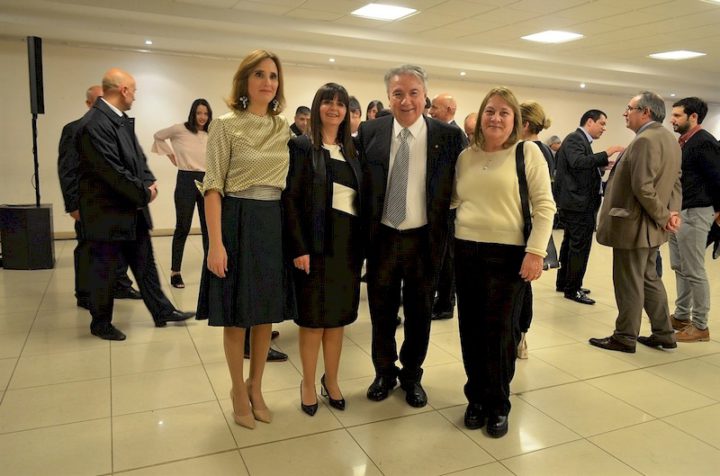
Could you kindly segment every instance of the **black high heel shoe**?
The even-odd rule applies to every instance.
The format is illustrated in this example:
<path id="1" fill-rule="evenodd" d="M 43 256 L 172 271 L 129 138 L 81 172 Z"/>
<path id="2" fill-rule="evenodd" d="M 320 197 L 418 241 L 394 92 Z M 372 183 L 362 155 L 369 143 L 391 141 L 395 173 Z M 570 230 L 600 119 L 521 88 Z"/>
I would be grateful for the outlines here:
<path id="1" fill-rule="evenodd" d="M 329 403 L 331 407 L 335 408 L 341 411 L 345 411 L 346 402 L 344 398 L 338 399 L 334 399 L 330 396 L 325 383 L 325 377 L 324 373 L 320 380 L 321 386 L 321 395 L 326 398 L 327 398 Z"/>
<path id="2" fill-rule="evenodd" d="M 300 387 L 300 394 L 301 408 L 303 412 L 310 416 L 314 416 L 318 408 L 318 404 L 317 400 L 314 404 L 308 405 L 304 404 L 302 400 L 302 382 L 301 380 Z"/>

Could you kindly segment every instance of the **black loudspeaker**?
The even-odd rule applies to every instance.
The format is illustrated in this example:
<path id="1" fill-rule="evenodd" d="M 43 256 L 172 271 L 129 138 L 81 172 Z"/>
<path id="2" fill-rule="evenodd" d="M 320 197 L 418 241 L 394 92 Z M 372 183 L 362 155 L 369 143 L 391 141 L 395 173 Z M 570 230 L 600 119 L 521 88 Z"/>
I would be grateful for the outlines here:
<path id="1" fill-rule="evenodd" d="M 31 114 L 44 114 L 44 96 L 43 79 L 42 56 L 42 39 L 38 37 L 27 37 L 28 64 L 29 66 L 29 83 L 31 110 Z"/>
<path id="2" fill-rule="evenodd" d="M 52 210 L 52 204 L 44 204 L 39 207 L 32 205 L 0 205 L 0 239 L 2 243 L 3 265 L 5 269 L 19 269 L 28 270 L 53 268 L 55 260 L 54 253 Z"/>

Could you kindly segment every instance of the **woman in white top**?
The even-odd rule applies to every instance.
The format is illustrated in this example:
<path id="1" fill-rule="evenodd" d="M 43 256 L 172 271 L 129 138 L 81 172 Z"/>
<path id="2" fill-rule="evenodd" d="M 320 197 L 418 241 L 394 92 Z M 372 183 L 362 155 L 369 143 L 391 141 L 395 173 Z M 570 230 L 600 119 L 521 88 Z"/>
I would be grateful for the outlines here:
<path id="1" fill-rule="evenodd" d="M 154 134 L 155 141 L 151 152 L 167 156 L 178 169 L 174 198 L 176 209 L 176 224 L 172 244 L 171 285 L 177 288 L 185 288 L 181 273 L 181 267 L 185 243 L 191 227 L 195 207 L 197 206 L 201 228 L 204 252 L 207 253 L 208 245 L 208 238 L 205 218 L 203 197 L 196 187 L 195 182 L 202 182 L 205 174 L 206 152 L 209 125 L 212 120 L 212 110 L 206 99 L 196 99 L 192 104 L 187 122 L 162 129 Z"/>
<path id="2" fill-rule="evenodd" d="M 518 142 L 522 129 L 519 105 L 513 93 L 505 87 L 491 89 L 482 103 L 472 145 L 461 153 L 457 161 L 453 205 L 457 207 L 455 234 L 455 263 L 461 346 L 467 381 L 464 390 L 469 403 L 464 421 L 466 427 L 472 429 L 482 428 L 487 418 L 487 434 L 492 437 L 503 437 L 508 431 L 510 383 L 514 374 L 517 345 L 520 338 L 519 318 L 528 282 L 538 279 L 543 271 L 543 261 L 550 236 L 555 205 L 552 197 L 548 167 L 539 148 L 533 142 Z M 525 179 L 529 205 L 532 215 L 532 229 L 527 237 L 521 197 L 520 172 Z M 524 167 L 518 167 L 518 152 L 523 153 Z"/>

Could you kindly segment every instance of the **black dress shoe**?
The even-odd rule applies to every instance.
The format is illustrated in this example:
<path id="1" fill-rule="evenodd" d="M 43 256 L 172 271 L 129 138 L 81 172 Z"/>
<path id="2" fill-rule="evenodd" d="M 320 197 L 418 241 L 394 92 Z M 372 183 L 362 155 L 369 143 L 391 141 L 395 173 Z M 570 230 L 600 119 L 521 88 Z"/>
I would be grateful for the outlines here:
<path id="1" fill-rule="evenodd" d="M 617 340 L 612 336 L 602 338 L 590 338 L 589 343 L 594 346 L 608 350 L 618 351 L 628 353 L 635 353 L 636 351 L 635 346 L 628 345 L 624 344 Z"/>
<path id="2" fill-rule="evenodd" d="M 410 406 L 418 408 L 424 407 L 427 403 L 427 397 L 426 393 L 418 380 L 414 382 L 406 382 L 401 385 L 403 389 L 406 393 L 406 401 Z"/>
<path id="3" fill-rule="evenodd" d="M 507 434 L 508 430 L 508 415 L 492 415 L 488 417 L 486 430 L 489 436 L 495 438 L 499 438 Z"/>
<path id="4" fill-rule="evenodd" d="M 185 285 L 183 280 L 181 274 L 177 273 L 179 274 L 172 274 L 170 278 L 170 285 L 176 288 L 181 289 L 185 288 Z"/>
<path id="5" fill-rule="evenodd" d="M 646 336 L 639 336 L 636 341 L 649 347 L 656 348 L 660 347 L 664 349 L 673 349 L 677 348 L 677 343 L 673 341 L 663 341 L 654 335 Z"/>
<path id="6" fill-rule="evenodd" d="M 574 293 L 565 293 L 564 296 L 566 298 L 582 304 L 591 305 L 595 305 L 595 300 L 588 298 L 586 294 L 579 290 Z"/>
<path id="7" fill-rule="evenodd" d="M 126 339 L 126 335 L 122 332 L 116 328 L 110 323 L 103 323 L 91 327 L 91 334 L 105 340 L 122 341 Z"/>
<path id="8" fill-rule="evenodd" d="M 114 299 L 126 299 L 139 300 L 143 298 L 140 292 L 131 287 L 125 287 L 121 288 L 115 289 L 114 294 Z"/>
<path id="9" fill-rule="evenodd" d="M 580 288 L 580 291 L 587 295 L 591 294 L 591 290 L 586 288 Z M 564 292 L 564 289 L 559 287 L 556 287 L 556 292 Z"/>
<path id="10" fill-rule="evenodd" d="M 433 320 L 444 320 L 453 318 L 454 313 L 454 309 L 452 307 L 451 309 L 443 311 L 433 311 L 431 318 Z"/>
<path id="11" fill-rule="evenodd" d="M 464 424 L 466 428 L 473 430 L 477 429 L 482 428 L 485 424 L 486 417 L 483 411 L 482 405 L 477 403 L 471 403 L 467 406 L 464 418 Z"/>
<path id="12" fill-rule="evenodd" d="M 287 354 L 274 349 L 270 347 L 266 360 L 268 362 L 283 362 L 288 360 L 288 356 Z M 250 352 L 249 348 L 244 348 L 244 359 L 250 359 Z"/>
<path id="13" fill-rule="evenodd" d="M 376 376 L 374 380 L 368 389 L 367 394 L 367 398 L 371 400 L 378 401 L 384 400 L 388 397 L 389 393 L 397 384 L 397 379 L 394 377 L 380 376 Z"/>
<path id="14" fill-rule="evenodd" d="M 155 320 L 155 327 L 165 327 L 168 322 L 177 322 L 184 321 L 191 318 L 195 316 L 195 312 L 186 312 L 175 310 L 171 314 L 164 316 L 162 316 Z"/>
<path id="15" fill-rule="evenodd" d="M 280 334 L 279 331 L 277 331 L 273 330 L 271 333 L 271 340 L 272 340 L 276 339 L 279 335 Z"/>

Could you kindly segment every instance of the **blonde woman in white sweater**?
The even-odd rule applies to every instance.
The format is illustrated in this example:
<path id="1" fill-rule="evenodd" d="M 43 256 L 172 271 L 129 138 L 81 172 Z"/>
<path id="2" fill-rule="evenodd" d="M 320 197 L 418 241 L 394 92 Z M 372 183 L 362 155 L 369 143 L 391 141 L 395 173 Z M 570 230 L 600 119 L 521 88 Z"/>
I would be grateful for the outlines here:
<path id="1" fill-rule="evenodd" d="M 555 208 L 547 165 L 539 148 L 532 142 L 518 143 L 522 127 L 518 101 L 508 88 L 499 87 L 491 90 L 482 102 L 472 144 L 458 157 L 453 204 L 457 209 L 455 240 L 456 274 L 461 345 L 467 378 L 465 393 L 469 403 L 465 415 L 465 426 L 471 429 L 481 428 L 487 422 L 487 434 L 492 437 L 503 437 L 508 431 L 510 383 L 513 377 L 519 333 L 518 320 L 527 283 L 541 276 Z M 530 208 L 532 212 L 532 231 L 526 241 L 516 159 L 516 147 L 522 147 Z"/>

